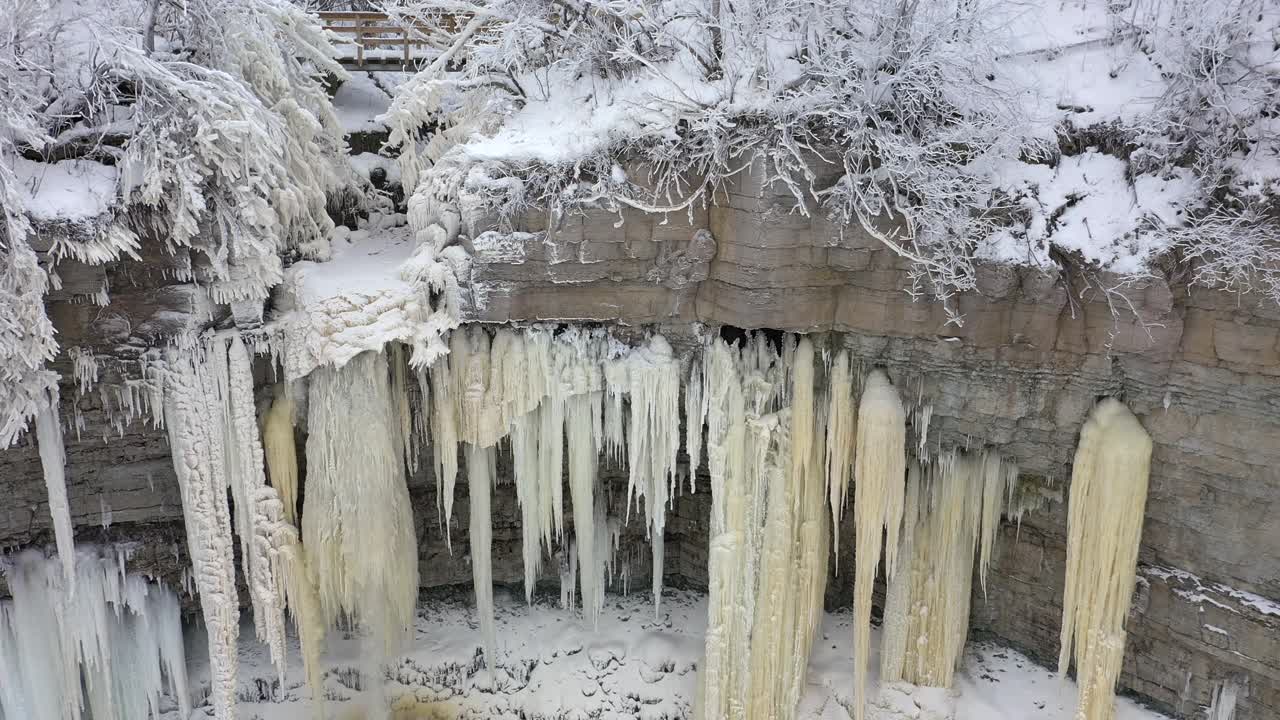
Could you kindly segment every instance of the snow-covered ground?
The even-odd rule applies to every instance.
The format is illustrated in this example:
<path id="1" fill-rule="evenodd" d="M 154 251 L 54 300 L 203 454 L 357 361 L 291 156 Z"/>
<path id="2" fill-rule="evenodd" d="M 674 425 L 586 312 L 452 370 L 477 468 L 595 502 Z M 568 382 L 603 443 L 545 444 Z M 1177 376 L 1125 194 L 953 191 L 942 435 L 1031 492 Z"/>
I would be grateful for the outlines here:
<path id="1" fill-rule="evenodd" d="M 597 630 L 581 617 L 540 600 L 528 608 L 521 598 L 499 592 L 496 601 L 500 667 L 491 679 L 479 658 L 481 638 L 469 595 L 421 603 L 411 649 L 389 669 L 383 688 L 385 699 L 360 688 L 359 639 L 331 632 L 324 661 L 327 702 L 325 717 L 350 720 L 385 717 L 371 710 L 389 702 L 394 720 L 452 720 L 456 718 L 641 718 L 654 720 L 692 717 L 706 618 L 706 596 L 685 592 L 667 592 L 658 620 L 646 595 L 608 596 Z M 1070 720 L 1076 706 L 1076 686 L 1015 652 L 992 644 L 971 643 L 953 689 L 921 688 L 901 683 L 877 689 L 878 654 L 871 657 L 869 717 L 876 720 Z M 284 690 L 273 688 L 274 674 L 265 648 L 255 640 L 251 622 L 244 623 L 241 637 L 238 717 L 247 720 L 300 720 L 316 718 L 303 680 L 296 644 L 291 648 L 290 667 Z M 806 719 L 847 720 L 852 710 L 852 630 L 850 613 L 842 611 L 826 615 L 809 664 L 807 686 L 797 716 Z M 187 641 L 193 688 L 208 683 L 207 657 L 198 631 Z M 1163 716 L 1118 698 L 1116 720 L 1154 720 Z M 872 648 L 879 647 L 879 631 L 873 630 Z M 192 717 L 205 717 L 208 708 L 197 708 Z"/>

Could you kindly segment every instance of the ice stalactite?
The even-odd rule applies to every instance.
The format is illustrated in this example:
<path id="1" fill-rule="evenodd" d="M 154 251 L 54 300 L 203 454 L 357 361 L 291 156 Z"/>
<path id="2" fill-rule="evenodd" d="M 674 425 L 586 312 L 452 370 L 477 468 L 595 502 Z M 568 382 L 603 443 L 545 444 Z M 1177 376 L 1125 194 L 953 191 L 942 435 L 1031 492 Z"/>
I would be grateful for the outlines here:
<path id="1" fill-rule="evenodd" d="M 170 350 L 166 360 L 165 418 L 182 496 L 188 543 L 209 641 L 212 682 L 211 696 L 217 718 L 233 716 L 239 607 L 235 582 L 231 510 L 226 498 L 228 486 L 235 501 L 234 523 L 241 540 L 242 566 L 252 601 L 256 634 L 268 647 L 281 682 L 285 673 L 285 613 L 287 605 L 299 628 L 300 642 L 314 697 L 321 695 L 315 671 L 324 628 L 313 584 L 282 494 L 288 493 L 293 508 L 297 484 L 296 451 L 293 446 L 292 403 L 285 385 L 277 386 L 275 400 L 265 416 L 261 439 L 255 413 L 251 357 L 239 335 L 215 335 L 198 345 Z M 278 487 L 267 486 L 264 465 L 269 464 Z M 318 639 L 313 628 L 318 624 L 321 629 Z"/>
<path id="2" fill-rule="evenodd" d="M 298 520 L 297 511 L 298 469 L 294 431 L 294 405 L 287 383 L 278 383 L 273 390 L 273 400 L 262 421 L 262 437 L 266 466 L 271 484 L 277 492 L 283 505 L 284 518 L 296 527 Z"/>
<path id="3" fill-rule="evenodd" d="M 221 432 L 222 409 L 217 401 L 217 388 L 206 372 L 202 348 L 175 348 L 168 351 L 165 402 L 165 418 L 175 471 L 181 493 L 188 548 L 201 598 L 201 608 L 209 640 L 211 683 L 210 697 L 216 720 L 232 720 L 234 714 L 239 622 L 239 603 L 235 580 L 234 553 Z"/>
<path id="4" fill-rule="evenodd" d="M 629 416 L 627 420 L 627 443 L 629 472 L 627 501 L 629 506 L 642 497 L 645 516 L 653 551 L 653 590 L 655 613 L 660 612 L 664 551 L 664 536 L 667 505 L 675 483 L 676 460 L 680 442 L 679 423 L 680 365 L 667 341 L 660 335 L 654 334 L 645 346 L 631 350 L 625 358 L 629 396 Z"/>
<path id="5" fill-rule="evenodd" d="M 837 528 L 847 500 L 848 486 L 853 467 L 854 451 L 857 433 L 857 421 L 851 365 L 848 350 L 841 349 L 831 364 L 828 386 L 828 406 L 826 420 L 826 469 L 828 500 L 831 512 L 832 528 Z M 835 556 L 838 568 L 838 547 Z"/>
<path id="6" fill-rule="evenodd" d="M 1239 683 L 1233 679 L 1228 679 L 1217 683 L 1213 691 L 1210 706 L 1206 709 L 1205 720 L 1234 720 L 1240 690 Z"/>
<path id="7" fill-rule="evenodd" d="M 522 552 L 526 601 L 531 605 L 537 578 L 542 565 L 543 528 L 550 525 L 542 521 L 540 482 L 541 475 L 538 460 L 538 433 L 540 426 L 535 410 L 532 417 L 516 423 L 509 438 L 513 461 L 513 473 L 521 514 Z"/>
<path id="8" fill-rule="evenodd" d="M 1006 499 L 1010 497 L 1017 485 L 1019 472 L 1017 464 L 1006 460 L 993 451 L 984 452 L 981 505 L 982 513 L 978 532 L 979 554 L 979 577 L 982 590 L 985 598 L 987 573 L 993 556 L 1001 518 L 1005 510 Z M 977 504 L 976 499 L 970 501 L 973 506 Z"/>
<path id="9" fill-rule="evenodd" d="M 814 350 L 808 339 L 786 346 L 781 357 L 756 336 L 741 350 L 716 341 L 704 353 L 707 412 L 707 453 L 712 489 L 708 623 L 705 660 L 700 678 L 695 717 L 710 719 L 794 718 L 822 605 L 830 540 L 828 519 L 823 418 L 815 401 Z M 790 406 L 777 408 L 789 398 Z"/>
<path id="10" fill-rule="evenodd" d="M 75 570 L 74 531 L 71 519 L 66 484 L 66 458 L 63 432 L 58 412 L 59 394 L 57 384 L 52 384 L 43 394 L 41 406 L 35 417 L 35 429 L 57 549 L 61 560 L 65 578 L 70 587 L 74 590 Z"/>
<path id="11" fill-rule="evenodd" d="M 220 395 L 223 422 L 222 443 L 228 482 L 231 488 L 236 514 L 235 523 L 242 545 L 242 569 L 246 579 L 254 613 L 255 629 L 258 639 L 266 644 L 282 682 L 285 671 L 284 593 L 268 554 L 269 548 L 256 540 L 262 531 L 255 527 L 259 513 L 257 506 L 265 488 L 264 455 L 255 414 L 251 360 L 239 335 L 232 335 L 228 342 L 215 338 L 210 342 L 208 360 Z"/>
<path id="12" fill-rule="evenodd" d="M 430 367 L 429 373 L 431 392 L 431 422 L 433 462 L 436 480 L 437 509 L 441 516 L 441 523 L 444 527 L 447 546 L 451 549 L 450 524 L 457 476 L 458 458 L 458 433 L 455 413 L 452 402 L 453 390 L 453 375 L 450 366 L 453 360 L 447 357 L 441 359 Z"/>
<path id="13" fill-rule="evenodd" d="M 178 599 L 167 589 L 125 572 L 122 554 L 101 552 L 96 549 L 80 551 L 73 556 L 74 592 L 61 563 L 45 558 L 40 552 L 28 551 L 15 556 L 6 574 L 13 601 L 0 604 L 0 715 L 11 720 L 76 720 L 88 716 L 100 720 L 129 720 L 160 717 L 162 693 L 171 696 L 183 718 L 191 713 Z"/>
<path id="14" fill-rule="evenodd" d="M 309 569 L 318 590 L 321 612 L 327 627 L 345 618 L 359 623 L 371 633 L 374 645 L 366 653 L 366 658 L 384 659 L 394 654 L 411 631 L 418 588 L 417 548 L 403 461 L 398 445 L 399 419 L 391 390 L 385 355 L 366 351 L 339 369 L 322 367 L 311 373 L 308 405 L 307 482 L 301 531 Z"/>
<path id="15" fill-rule="evenodd" d="M 603 604 L 602 568 L 605 558 L 598 556 L 598 547 L 595 491 L 597 486 L 598 446 L 601 436 L 601 414 L 602 392 L 595 390 L 570 397 L 566 416 L 568 423 L 568 470 L 575 539 L 580 570 L 580 595 L 583 612 L 596 625 Z"/>
<path id="16" fill-rule="evenodd" d="M 1120 401 L 1108 397 L 1097 404 L 1084 425 L 1074 461 L 1068 509 L 1067 563 L 1058 672 L 1065 673 L 1074 657 L 1080 694 L 1076 717 L 1082 720 L 1110 720 L 1114 714 L 1114 692 L 1122 665 L 1126 635 L 1124 627 L 1136 581 L 1136 565 L 1148 487 L 1152 441 L 1138 420 Z"/>
<path id="17" fill-rule="evenodd" d="M 821 614 L 829 548 L 826 478 L 823 465 L 825 433 L 821 433 L 814 390 L 814 349 L 809 338 L 801 338 L 790 355 L 790 408 L 777 413 L 770 449 L 764 455 L 767 503 L 756 606 L 756 619 L 751 638 L 750 718 L 784 718 L 794 716 L 807 667 L 813 637 Z"/>
<path id="18" fill-rule="evenodd" d="M 898 556 L 902 564 L 889 583 L 881 651 L 881 682 L 904 680 L 922 686 L 950 687 L 962 654 L 968 628 L 974 557 L 989 560 L 1010 477 L 1016 477 L 1017 467 L 991 451 L 969 454 L 952 451 L 923 464 L 914 461 L 908 474 L 907 497 Z M 985 577 L 985 565 L 981 565 L 979 577 Z"/>
<path id="19" fill-rule="evenodd" d="M 886 576 L 892 581 L 895 571 L 899 537 L 905 500 L 906 464 L 906 439 L 905 412 L 898 393 L 882 370 L 874 370 L 867 376 L 858 413 L 854 484 L 855 566 L 853 630 L 854 634 L 854 704 L 855 720 L 865 717 L 865 689 L 869 647 L 872 592 L 883 544 Z"/>
<path id="20" fill-rule="evenodd" d="M 417 441 L 419 436 L 414 430 L 409 389 L 410 369 L 405 351 L 405 346 L 397 342 L 388 344 L 388 360 L 391 372 L 392 396 L 398 425 L 400 449 L 409 473 L 416 472 L 418 464 L 418 452 Z"/>
<path id="21" fill-rule="evenodd" d="M 255 539 L 261 555 L 270 562 L 270 573 L 266 576 L 272 584 L 264 590 L 286 602 L 297 631 L 306 680 L 318 715 L 319 704 L 323 703 L 322 670 L 320 666 L 320 655 L 324 645 L 326 629 L 317 591 L 308 571 L 307 562 L 296 526 L 286 518 L 284 504 L 274 488 L 264 487 L 258 489 L 258 500 L 256 506 Z"/>
<path id="22" fill-rule="evenodd" d="M 469 514 L 469 535 L 474 589 L 484 650 L 485 665 L 492 674 L 498 665 L 496 630 L 494 615 L 492 568 L 492 532 L 491 495 L 495 465 L 495 452 L 493 447 L 478 447 L 468 442 L 465 446 L 468 472 Z"/>
<path id="23" fill-rule="evenodd" d="M 686 452 L 688 457 L 689 493 L 696 492 L 696 474 L 701 462 L 701 457 L 706 409 L 703 386 L 702 363 L 695 360 L 691 366 L 685 389 Z"/>

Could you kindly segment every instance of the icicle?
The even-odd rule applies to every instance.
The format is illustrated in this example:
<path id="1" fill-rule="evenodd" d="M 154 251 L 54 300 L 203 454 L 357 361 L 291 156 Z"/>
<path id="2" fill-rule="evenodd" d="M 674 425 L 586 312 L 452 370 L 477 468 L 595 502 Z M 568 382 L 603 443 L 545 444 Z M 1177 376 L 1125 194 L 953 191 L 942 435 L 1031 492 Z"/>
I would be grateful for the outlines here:
<path id="1" fill-rule="evenodd" d="M 909 477 L 900 554 L 903 565 L 892 578 L 886 605 L 885 631 L 882 646 L 882 683 L 904 679 L 919 685 L 949 687 L 961 656 L 968 626 L 974 557 L 982 518 L 985 480 L 992 465 L 999 471 L 1000 461 L 994 454 L 962 455 L 952 452 L 921 470 L 914 462 Z"/>
<path id="2" fill-rule="evenodd" d="M 1206 712 L 1206 720 L 1234 720 L 1239 692 L 1239 684 L 1234 680 L 1225 680 L 1217 683 L 1213 691 L 1210 705 Z"/>
<path id="3" fill-rule="evenodd" d="M 554 391 L 542 404 L 539 411 L 538 452 L 539 472 L 539 502 L 545 545 L 550 549 L 552 534 L 558 540 L 563 540 L 563 491 L 562 476 L 565 439 L 565 397 L 560 391 Z"/>
<path id="4" fill-rule="evenodd" d="M 494 451 L 493 447 L 481 448 L 466 443 L 470 516 L 469 533 L 473 582 L 484 650 L 485 665 L 491 674 L 498 668 L 497 644 L 494 611 L 492 571 L 492 533 L 491 492 L 494 468 Z"/>
<path id="5" fill-rule="evenodd" d="M 274 386 L 272 406 L 263 417 L 262 434 L 266 465 L 271 483 L 278 493 L 283 505 L 284 516 L 290 524 L 297 526 L 297 499 L 298 477 L 297 452 L 294 434 L 294 406 L 287 383 L 280 383 Z"/>
<path id="6" fill-rule="evenodd" d="M 689 459 L 689 493 L 697 492 L 695 481 L 697 470 L 700 465 L 706 407 L 703 397 L 702 363 L 695 361 L 691 365 L 688 381 L 685 388 L 686 453 Z"/>
<path id="7" fill-rule="evenodd" d="M 660 613 L 666 508 L 674 481 L 676 460 L 679 444 L 679 362 L 673 357 L 671 347 L 661 335 L 653 335 L 646 346 L 633 350 L 627 357 L 628 382 L 630 390 L 630 415 L 628 422 L 629 475 L 627 500 L 628 506 L 639 497 L 643 496 L 646 522 L 653 550 L 653 591 L 655 614 Z"/>
<path id="8" fill-rule="evenodd" d="M 58 414 L 59 398 L 56 383 L 45 392 L 43 403 L 35 419 L 35 428 L 56 544 L 66 580 L 70 589 L 74 590 L 75 569 L 74 532 L 70 514 L 66 483 L 66 460 L 63 433 Z"/>
<path id="9" fill-rule="evenodd" d="M 200 603 L 209 640 L 211 679 L 210 696 L 216 720 L 232 720 L 234 715 L 239 607 L 235 579 L 233 542 L 221 434 L 215 421 L 223 414 L 217 401 L 216 388 L 206 375 L 201 352 L 173 349 L 167 352 L 168 373 L 165 396 L 165 418 L 175 471 L 181 493 L 188 546 L 201 599 Z"/>
<path id="10" fill-rule="evenodd" d="M 599 423 L 602 396 L 600 392 L 574 395 L 569 401 L 568 419 L 569 484 L 573 515 L 575 542 L 577 546 L 581 604 L 585 615 L 596 625 L 602 604 L 602 590 L 597 564 L 597 542 L 594 534 L 596 527 L 594 500 L 598 460 L 597 439 L 593 437 L 592 426 Z"/>
<path id="11" fill-rule="evenodd" d="M 36 720 L 78 720 L 83 716 L 98 718 L 160 718 L 160 695 L 166 691 L 175 699 L 183 718 L 191 714 L 179 611 L 177 598 L 165 588 L 125 573 L 116 554 L 83 551 L 74 556 L 75 593 L 60 564 L 30 550 L 17 556 L 6 574 L 13 599 L 0 606 L 0 717 Z"/>
<path id="12" fill-rule="evenodd" d="M 712 343 L 705 358 L 708 456 L 712 495 L 708 622 L 706 657 L 700 677 L 695 718 L 793 718 L 802 689 L 811 645 L 820 620 L 830 540 L 823 461 L 825 449 L 813 393 L 814 351 L 807 338 L 789 347 L 791 389 L 783 391 L 786 371 L 770 347 L 755 337 L 740 357 L 721 342 Z M 765 412 L 786 396 L 795 404 L 774 413 Z"/>
<path id="13" fill-rule="evenodd" d="M 514 480 L 521 512 L 522 551 L 524 574 L 524 584 L 527 603 L 531 604 L 542 557 L 540 543 L 544 540 L 539 501 L 540 495 L 539 481 L 541 477 L 538 461 L 538 433 L 540 425 L 535 411 L 527 414 L 516 422 L 511 435 Z"/>
<path id="14" fill-rule="evenodd" d="M 410 370 L 405 353 L 405 346 L 393 341 L 389 346 L 389 361 L 391 368 L 391 392 L 399 428 L 399 444 L 406 467 L 410 473 L 416 472 L 418 460 L 418 449 L 415 443 L 416 437 L 413 426 L 413 416 L 410 405 L 408 378 Z"/>
<path id="15" fill-rule="evenodd" d="M 865 717 L 865 682 L 869 648 L 872 591 L 881 552 L 883 534 L 886 576 L 892 581 L 896 568 L 896 558 L 904 504 L 906 445 L 905 413 L 898 394 L 883 371 L 875 370 L 868 375 L 858 413 L 854 487 L 855 556 L 854 611 L 854 700 L 855 720 Z"/>
<path id="16" fill-rule="evenodd" d="M 1109 397 L 1099 402 L 1084 425 L 1073 466 L 1068 513 L 1067 563 L 1058 672 L 1065 674 L 1074 653 L 1080 696 L 1076 717 L 1082 720 L 1109 720 L 1113 717 L 1115 685 L 1120 673 L 1126 637 L 1124 627 L 1136 580 L 1135 570 L 1146 501 L 1152 442 L 1136 417 L 1119 401 Z"/>
<path id="17" fill-rule="evenodd" d="M 432 446 L 436 483 L 437 510 L 441 512 L 447 545 L 451 551 L 451 539 L 450 528 L 456 481 L 458 460 L 457 451 L 459 441 L 453 395 L 453 374 L 449 366 L 457 360 L 445 356 L 432 365 L 429 372 L 431 387 L 432 415 L 431 430 L 434 441 Z"/>
<path id="18" fill-rule="evenodd" d="M 626 428 L 623 401 L 624 395 L 630 391 L 630 385 L 625 358 L 613 358 L 606 361 L 603 368 L 606 391 L 606 400 L 604 410 L 604 448 L 606 456 L 615 463 L 620 463 L 626 458 Z"/>
<path id="19" fill-rule="evenodd" d="M 986 597 L 986 582 L 988 570 L 993 554 L 1005 500 L 1017 483 L 1018 471 L 1017 465 L 1006 461 L 994 452 L 986 452 L 983 461 L 983 484 L 981 504 L 982 512 L 978 537 L 980 546 L 979 557 L 979 577 L 983 596 Z"/>
<path id="20" fill-rule="evenodd" d="M 853 382 L 848 351 L 843 348 L 836 356 L 831 367 L 828 391 L 828 406 L 826 432 L 826 468 L 828 483 L 828 500 L 830 507 L 832 528 L 838 528 L 841 516 L 845 507 L 857 433 L 853 389 Z M 838 565 L 838 548 L 834 555 Z"/>
<path id="21" fill-rule="evenodd" d="M 307 565 L 315 581 L 326 626 L 333 626 L 341 617 L 357 621 L 371 631 L 375 645 L 365 656 L 383 660 L 394 654 L 411 631 L 418 588 L 417 548 L 403 461 L 397 446 L 399 419 L 389 380 L 385 355 L 365 351 L 338 370 L 323 366 L 311 374 L 308 406 L 307 483 L 302 529 Z"/>
<path id="22" fill-rule="evenodd" d="M 242 542 L 242 564 L 254 611 L 255 628 L 258 639 L 266 644 L 279 675 L 283 680 L 285 669 L 284 593 L 273 576 L 268 547 L 256 541 L 260 531 L 254 527 L 260 513 L 257 504 L 265 486 L 264 456 L 255 415 L 251 361 L 246 348 L 238 335 L 233 335 L 228 343 L 215 339 L 209 355 L 216 382 L 222 395 L 223 441 L 226 473 L 235 503 L 237 528 Z"/>

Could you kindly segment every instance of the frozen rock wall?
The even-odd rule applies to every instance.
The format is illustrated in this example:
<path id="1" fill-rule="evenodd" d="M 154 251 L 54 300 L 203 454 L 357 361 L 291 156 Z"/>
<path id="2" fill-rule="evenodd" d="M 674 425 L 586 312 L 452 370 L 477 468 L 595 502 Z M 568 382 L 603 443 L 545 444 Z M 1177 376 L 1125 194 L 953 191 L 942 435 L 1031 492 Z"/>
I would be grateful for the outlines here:
<path id="1" fill-rule="evenodd" d="M 1235 679 L 1242 688 L 1238 719 L 1280 717 L 1280 492 L 1280 308 L 1246 297 L 1194 288 L 1159 271 L 1146 284 L 1121 287 L 1076 265 L 1050 274 L 1033 269 L 979 267 L 978 291 L 957 299 L 963 325 L 952 324 L 939 304 L 903 293 L 909 279 L 903 263 L 866 234 L 791 212 L 791 199 L 747 179 L 721 198 L 721 205 L 667 218 L 599 211 L 564 219 L 548 231 L 545 213 L 502 224 L 478 211 L 464 217 L 466 244 L 475 261 L 465 285 L 465 321 L 601 321 L 632 327 L 657 326 L 679 348 L 687 347 L 702 326 L 836 333 L 863 370 L 883 366 L 911 406 L 932 409 L 927 448 L 997 446 L 1044 495 L 1064 497 L 1079 429 L 1097 396 L 1118 395 L 1137 414 L 1154 441 L 1151 479 L 1122 689 L 1183 717 L 1201 717 L 1216 683 Z M 63 419 L 71 423 L 77 403 L 85 425 L 79 440 L 68 424 L 68 487 L 78 538 L 142 539 L 159 573 L 179 574 L 186 561 L 181 547 L 180 506 L 164 433 L 139 420 L 115 430 L 97 392 L 78 397 L 69 363 L 63 371 Z M 1001 638 L 1049 664 L 1057 654 L 1065 553 L 1065 506 L 1052 502 L 1004 527 L 985 596 L 975 589 L 972 630 Z M 184 324 L 209 320 L 179 283 L 159 272 L 109 265 L 112 304 L 104 309 L 65 295 L 50 299 L 61 342 L 127 358 Z M 28 445 L 0 452 L 0 546 L 11 547 L 52 542 L 37 452 Z M 449 555 L 437 517 L 433 481 L 422 470 L 410 480 L 424 586 L 469 582 L 465 483 L 460 483 Z M 666 573 L 672 583 L 705 584 L 708 495 L 677 498 L 667 530 Z M 494 580 L 518 588 L 521 578 L 519 515 L 504 453 L 494 494 Z M 630 587 L 646 589 L 648 569 L 640 524 L 633 522 L 623 546 L 636 547 Z M 852 574 L 843 572 L 830 583 L 828 604 L 848 604 Z M 64 286 L 91 295 L 102 279 L 64 277 Z M 842 562 L 853 553 L 848 513 L 840 537 Z M 540 587 L 556 588 L 559 568 L 545 562 Z M 110 507 L 111 526 L 103 530 L 103 506 Z"/>

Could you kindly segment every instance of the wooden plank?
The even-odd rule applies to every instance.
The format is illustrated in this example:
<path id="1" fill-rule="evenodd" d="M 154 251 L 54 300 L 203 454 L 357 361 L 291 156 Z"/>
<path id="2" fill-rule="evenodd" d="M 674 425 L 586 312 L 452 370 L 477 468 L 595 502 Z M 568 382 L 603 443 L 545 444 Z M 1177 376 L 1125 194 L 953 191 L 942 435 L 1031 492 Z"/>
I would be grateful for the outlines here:
<path id="1" fill-rule="evenodd" d="M 383 33 L 402 33 L 406 28 L 402 26 L 324 26 L 323 29 L 333 31 L 340 34 L 357 35 L 365 35 Z M 434 28 L 424 25 L 417 25 L 412 29 L 428 32 Z"/>
<path id="2" fill-rule="evenodd" d="M 415 38 L 405 38 L 362 38 L 358 40 L 356 44 L 363 47 L 370 48 L 386 46 L 421 46 L 430 45 L 429 41 Z"/>
<path id="3" fill-rule="evenodd" d="M 385 20 L 389 18 L 386 13 L 371 11 L 322 11 L 317 14 L 322 21 L 341 20 Z"/>

